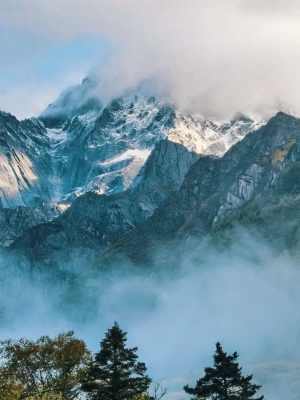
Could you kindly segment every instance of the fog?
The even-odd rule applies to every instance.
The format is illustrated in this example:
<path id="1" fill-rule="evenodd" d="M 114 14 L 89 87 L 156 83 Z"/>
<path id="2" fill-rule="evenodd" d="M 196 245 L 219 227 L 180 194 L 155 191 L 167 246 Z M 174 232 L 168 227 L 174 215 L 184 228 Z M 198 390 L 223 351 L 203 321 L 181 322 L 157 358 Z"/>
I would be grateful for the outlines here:
<path id="1" fill-rule="evenodd" d="M 255 381 L 263 385 L 263 391 L 267 399 L 279 400 L 299 399 L 300 375 L 300 312 L 298 307 L 300 300 L 299 284 L 300 274 L 299 265 L 285 255 L 275 260 L 271 248 L 253 235 L 240 235 L 233 246 L 221 253 L 212 250 L 201 253 L 201 259 L 183 262 L 175 273 L 163 273 L 123 274 L 120 278 L 118 271 L 107 283 L 101 273 L 92 281 L 96 295 L 91 298 L 89 290 L 91 282 L 82 280 L 80 307 L 62 311 L 60 289 L 51 289 L 51 296 L 39 286 L 26 285 L 8 272 L 9 281 L 3 284 L 0 296 L 2 307 L 2 324 L 0 330 L 0 338 L 38 337 L 44 334 L 55 335 L 61 331 L 74 329 L 77 336 L 85 340 L 93 351 L 97 350 L 106 330 L 112 326 L 114 321 L 118 321 L 122 329 L 128 332 L 128 346 L 138 346 L 140 360 L 146 363 L 149 375 L 155 379 L 165 377 L 164 383 L 169 389 L 168 399 L 189 398 L 181 391 L 184 384 L 194 385 L 197 379 L 203 376 L 203 367 L 211 365 L 216 342 L 220 341 L 225 351 L 231 353 L 236 350 L 240 354 L 239 361 L 244 373 L 253 373 Z"/>
<path id="2" fill-rule="evenodd" d="M 187 1 L 123 0 L 118 1 L 74 0 L 44 0 L 21 0 L 15 1 L 1 0 L 0 26 L 12 37 L 16 35 L 19 39 L 4 52 L 4 63 L 11 63 L 14 69 L 23 69 L 41 55 L 47 46 L 63 43 L 91 35 L 97 35 L 108 41 L 111 50 L 109 58 L 99 67 L 97 57 L 89 70 L 80 70 L 81 74 L 93 72 L 101 78 L 97 93 L 103 101 L 107 101 L 146 79 L 153 78 L 162 95 L 179 107 L 194 113 L 207 113 L 219 116 L 230 115 L 238 111 L 262 109 L 284 103 L 296 110 L 300 108 L 300 71 L 298 67 L 300 59 L 300 6 L 298 0 L 191 0 Z M 36 97 L 38 83 L 33 80 L 30 96 L 26 96 L 27 88 L 20 88 L 0 99 L 0 107 L 7 104 L 24 114 L 27 110 L 21 109 L 20 100 L 31 112 L 40 113 L 49 100 L 50 85 L 43 83 L 46 88 L 39 90 Z M 38 105 L 37 96 L 42 100 Z"/>

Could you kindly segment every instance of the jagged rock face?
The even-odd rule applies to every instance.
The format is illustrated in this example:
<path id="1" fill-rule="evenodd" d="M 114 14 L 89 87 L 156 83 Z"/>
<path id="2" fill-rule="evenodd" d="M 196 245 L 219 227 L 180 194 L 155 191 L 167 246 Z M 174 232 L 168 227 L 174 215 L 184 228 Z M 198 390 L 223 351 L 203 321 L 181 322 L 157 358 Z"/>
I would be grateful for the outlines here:
<path id="1" fill-rule="evenodd" d="M 78 265 L 78 257 L 81 257 L 82 263 L 90 261 L 98 255 L 99 251 L 126 232 L 143 223 L 154 211 L 161 202 L 173 191 L 178 189 L 185 175 L 193 163 L 199 159 L 199 155 L 188 151 L 184 146 L 163 139 L 155 147 L 136 179 L 132 188 L 122 193 L 109 196 L 105 195 L 100 195 L 90 192 L 76 199 L 63 215 L 51 222 L 34 227 L 28 230 L 15 241 L 12 246 L 13 260 L 22 258 L 23 265 L 30 266 L 45 264 L 60 268 L 63 260 L 68 260 L 70 265 L 74 251 L 81 254 L 73 260 Z"/>
<path id="2" fill-rule="evenodd" d="M 176 111 L 172 107 L 161 104 L 152 97 L 133 96 L 115 100 L 100 110 L 83 108 L 86 112 L 67 119 L 61 126 L 61 119 L 57 128 L 48 129 L 50 137 L 62 138 L 54 145 L 55 151 L 53 155 L 56 159 L 57 181 L 60 188 L 59 193 L 65 203 L 69 203 L 78 196 L 91 190 L 97 193 L 114 194 L 128 189 L 156 143 L 162 139 L 167 138 L 171 141 L 182 144 L 191 151 L 201 154 L 223 155 L 231 145 L 240 140 L 249 132 L 261 127 L 262 121 L 241 115 L 226 123 L 213 122 L 203 118 L 194 118 Z M 48 119 L 43 117 L 44 124 L 49 125 Z M 53 128 L 53 119 L 49 120 Z"/>
<path id="3" fill-rule="evenodd" d="M 15 208 L 8 208 L 0 210 L 0 224 L 1 228 L 0 235 L 0 246 L 4 247 L 8 247 L 13 241 L 24 233 L 28 229 L 36 225 L 50 221 L 54 218 L 60 215 L 65 209 L 65 207 L 54 204 L 49 203 L 36 207 L 23 207 L 19 206 Z"/>
<path id="4" fill-rule="evenodd" d="M 300 221 L 298 217 L 300 210 L 300 164 L 299 141 L 297 141 L 285 159 L 285 168 L 279 176 L 277 182 L 268 189 L 260 197 L 254 197 L 242 206 L 236 209 L 221 220 L 215 225 L 201 247 L 208 249 L 214 248 L 221 251 L 232 244 L 251 233 L 255 232 L 255 237 L 268 244 L 271 251 L 275 257 L 283 254 L 283 263 L 286 258 L 292 256 L 296 261 L 299 257 L 300 251 Z M 194 256 L 198 256 L 196 251 Z"/>
<path id="5" fill-rule="evenodd" d="M 283 170 L 293 162 L 300 160 L 300 120 L 279 112 L 268 124 L 256 132 L 250 133 L 241 141 L 234 146 L 220 159 L 213 159 L 209 157 L 203 157 L 192 166 L 179 190 L 170 195 L 155 211 L 153 215 L 142 225 L 121 238 L 116 246 L 127 254 L 134 258 L 138 259 L 155 245 L 159 247 L 162 242 L 172 240 L 183 235 L 203 235 L 209 232 L 214 225 L 235 209 L 241 206 L 251 199 L 261 196 L 263 192 L 275 184 Z M 143 243 L 143 251 L 139 250 Z"/>
<path id="6" fill-rule="evenodd" d="M 235 142 L 242 139 L 248 132 L 259 127 L 262 121 L 241 114 L 229 122 L 219 122 L 200 117 L 192 117 L 158 101 L 150 96 L 130 94 L 104 105 L 94 95 L 94 82 L 85 79 L 82 84 L 63 93 L 39 118 L 19 121 L 9 114 L 1 113 L 0 118 L 1 147 L 0 152 L 0 208 L 34 207 L 34 210 L 18 208 L 12 212 L 5 212 L 1 217 L 3 233 L 1 240 L 5 246 L 18 236 L 13 245 L 14 261 L 22 260 L 21 264 L 27 266 L 38 261 L 46 265 L 60 266 L 73 258 L 73 266 L 80 268 L 80 260 L 93 260 L 102 249 L 120 236 L 143 223 L 170 194 L 179 187 L 191 165 L 203 154 L 220 156 Z M 59 203 L 68 206 L 74 202 L 67 212 L 55 219 L 60 210 L 45 212 L 46 203 Z M 19 257 L 22 252 L 24 259 Z"/>
<path id="7" fill-rule="evenodd" d="M 81 260 L 92 260 L 109 245 L 119 238 L 114 248 L 126 253 L 131 257 L 137 259 L 165 241 L 173 240 L 174 236 L 189 234 L 204 235 L 225 216 L 251 199 L 259 196 L 277 181 L 279 174 L 292 162 L 299 159 L 300 120 L 284 114 L 279 113 L 258 131 L 249 134 L 241 141 L 234 146 L 221 158 L 203 156 L 197 161 L 198 155 L 189 151 L 183 146 L 164 140 L 158 143 L 134 181 L 131 188 L 125 192 L 109 196 L 96 194 L 91 192 L 79 197 L 63 215 L 54 221 L 29 229 L 12 244 L 13 253 L 30 266 L 44 264 L 59 268 L 62 260 L 70 260 L 75 251 L 81 255 Z"/>
<path id="8" fill-rule="evenodd" d="M 263 119 L 258 117 L 251 117 L 241 113 L 239 113 L 229 121 L 218 121 L 214 119 L 209 119 L 199 116 L 200 117 L 195 117 L 176 111 L 176 119 L 174 128 L 171 129 L 168 134 L 168 139 L 182 144 L 190 150 L 198 153 L 199 154 L 206 154 L 210 155 L 223 156 L 228 149 L 234 144 L 242 139 L 248 133 L 256 130 L 261 127 L 263 123 Z"/>
<path id="9" fill-rule="evenodd" d="M 44 125 L 36 118 L 20 121 L 8 113 L 0 112 L 0 208 L 11 208 L 19 205 L 24 206 L 34 206 L 44 201 L 49 201 L 51 189 L 48 182 L 47 177 L 50 167 L 50 160 L 48 151 L 50 147 L 49 143 Z"/>
<path id="10" fill-rule="evenodd" d="M 81 84 L 64 92 L 58 99 L 46 109 L 39 119 L 20 121 L 8 114 L 2 113 L 0 117 L 0 134 L 2 138 L 0 152 L 0 207 L 33 206 L 49 201 L 69 204 L 82 194 L 91 191 L 98 193 L 112 194 L 119 193 L 129 188 L 157 142 L 165 138 L 184 145 L 188 149 L 199 154 L 210 154 L 220 156 L 234 143 L 242 138 L 247 133 L 259 127 L 262 123 L 261 119 L 251 118 L 241 114 L 228 122 L 219 122 L 200 117 L 193 117 L 180 112 L 169 105 L 162 104 L 153 97 L 142 95 L 129 94 L 104 105 L 94 96 L 95 84 L 91 79 L 85 79 Z"/>
<path id="11" fill-rule="evenodd" d="M 173 123 L 173 110 L 169 107 L 158 108 L 153 99 L 137 98 L 135 99 L 121 99 L 113 102 L 99 112 L 91 111 L 83 115 L 76 116 L 66 121 L 59 134 L 65 139 L 61 141 L 56 145 L 57 169 L 57 175 L 61 185 L 61 193 L 66 194 L 76 187 L 78 195 L 91 190 L 98 192 L 110 194 L 123 191 L 128 188 L 131 182 L 147 158 L 154 145 L 162 138 Z M 56 136 L 60 131 L 56 130 Z"/>

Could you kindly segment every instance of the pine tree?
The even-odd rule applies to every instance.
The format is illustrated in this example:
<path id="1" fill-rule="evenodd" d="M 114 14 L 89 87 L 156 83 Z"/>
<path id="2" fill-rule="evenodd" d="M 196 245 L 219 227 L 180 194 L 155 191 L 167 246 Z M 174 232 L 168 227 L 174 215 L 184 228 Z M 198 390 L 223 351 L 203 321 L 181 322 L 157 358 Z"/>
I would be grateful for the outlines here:
<path id="1" fill-rule="evenodd" d="M 195 388 L 189 388 L 188 384 L 184 386 L 185 392 L 189 394 L 194 395 L 196 399 L 207 400 L 263 400 L 264 396 L 253 398 L 253 397 L 260 388 L 262 386 L 251 383 L 253 375 L 242 376 L 242 369 L 236 361 L 238 357 L 237 351 L 230 355 L 223 351 L 221 344 L 218 341 L 216 344 L 216 351 L 213 357 L 214 361 L 214 367 L 205 367 L 205 375 L 197 381 Z"/>
<path id="2" fill-rule="evenodd" d="M 122 331 L 116 321 L 112 328 L 107 331 L 104 338 L 100 344 L 100 351 L 95 354 L 94 361 L 90 369 L 89 383 L 83 384 L 83 388 L 88 394 L 88 398 L 92 400 L 130 400 L 146 392 L 152 380 L 146 374 L 146 368 L 145 363 L 137 361 L 138 357 L 136 353 L 138 349 L 137 347 L 131 348 L 126 348 L 125 346 L 127 339 L 127 333 Z"/>

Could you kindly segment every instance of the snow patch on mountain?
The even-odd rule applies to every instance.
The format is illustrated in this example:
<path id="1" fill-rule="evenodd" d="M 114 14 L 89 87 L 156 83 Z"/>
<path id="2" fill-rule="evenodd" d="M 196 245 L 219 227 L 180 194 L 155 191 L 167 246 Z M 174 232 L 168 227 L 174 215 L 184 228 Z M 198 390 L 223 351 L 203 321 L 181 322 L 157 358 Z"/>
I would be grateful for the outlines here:
<path id="1" fill-rule="evenodd" d="M 108 194 L 121 192 L 129 188 L 148 158 L 156 143 L 164 139 L 181 144 L 191 151 L 206 155 L 221 156 L 235 143 L 240 140 L 249 132 L 257 129 L 266 121 L 262 118 L 250 116 L 246 114 L 238 114 L 229 121 L 220 121 L 202 116 L 193 116 L 175 109 L 172 105 L 162 103 L 152 96 L 133 94 L 114 100 L 108 104 L 103 104 L 93 96 L 93 83 L 87 79 L 82 84 L 64 91 L 59 99 L 48 107 L 39 119 L 33 118 L 29 120 L 21 121 L 6 113 L 0 114 L 0 207 L 33 206 L 49 201 L 69 203 L 82 194 L 89 191 Z"/>
<path id="2" fill-rule="evenodd" d="M 75 200 L 79 196 L 87 192 L 92 191 L 99 194 L 112 194 L 121 192 L 129 188 L 132 182 L 149 156 L 151 152 L 150 150 L 139 150 L 136 149 L 132 150 L 127 150 L 122 154 L 105 161 L 106 162 L 99 162 L 97 167 L 105 169 L 108 172 L 98 175 L 93 178 L 83 187 L 79 187 L 74 189 L 60 199 L 60 203 L 69 203 Z"/>
<path id="3" fill-rule="evenodd" d="M 260 127 L 264 121 L 260 119 L 255 119 L 243 114 L 239 114 L 230 121 L 219 121 L 201 116 L 192 116 L 175 109 L 170 105 L 163 104 L 151 96 L 133 94 L 124 98 L 116 99 L 109 104 L 93 109 L 79 107 L 76 115 L 72 115 L 62 123 L 61 115 L 65 114 L 62 109 L 63 99 L 59 97 L 59 105 L 51 105 L 48 111 L 43 114 L 43 119 L 47 125 L 48 121 L 45 115 L 50 115 L 50 127 L 47 134 L 54 144 L 52 156 L 56 160 L 60 170 L 60 177 L 57 183 L 61 182 L 61 188 L 55 192 L 60 193 L 62 203 L 68 202 L 88 191 L 94 191 L 98 193 L 113 194 L 128 189 L 157 142 L 166 139 L 183 145 L 191 151 L 208 155 L 221 156 L 235 143 L 243 138 L 247 133 Z M 53 122 L 57 116 L 49 114 L 51 110 L 59 110 L 60 118 L 56 128 L 53 128 Z"/>
<path id="4" fill-rule="evenodd" d="M 178 111 L 176 113 L 176 120 L 174 128 L 172 128 L 167 136 L 169 140 L 180 143 L 186 147 L 191 151 L 195 151 L 199 154 L 209 154 L 221 157 L 229 148 L 251 131 L 259 129 L 265 122 L 263 119 L 251 117 L 243 113 L 239 113 L 229 121 L 219 121 L 213 118 L 206 118 L 202 116 L 194 116 L 185 114 Z"/>

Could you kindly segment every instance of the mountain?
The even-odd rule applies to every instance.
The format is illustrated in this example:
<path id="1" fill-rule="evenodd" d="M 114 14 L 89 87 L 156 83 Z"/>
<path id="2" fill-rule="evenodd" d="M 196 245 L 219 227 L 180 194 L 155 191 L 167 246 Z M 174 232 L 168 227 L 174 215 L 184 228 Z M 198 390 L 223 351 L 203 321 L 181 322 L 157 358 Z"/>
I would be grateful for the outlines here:
<path id="1" fill-rule="evenodd" d="M 11 247 L 15 260 L 22 258 L 23 265 L 32 267 L 36 266 L 47 265 L 57 269 L 61 268 L 62 260 L 73 268 L 80 263 L 84 264 L 97 256 L 99 251 L 126 232 L 141 224 L 151 215 L 161 202 L 167 198 L 174 190 L 178 189 L 185 176 L 192 164 L 198 160 L 200 156 L 181 145 L 167 140 L 162 140 L 157 144 L 133 183 L 131 188 L 124 192 L 108 196 L 104 194 L 100 195 L 93 192 L 89 192 L 77 198 L 73 203 L 61 216 L 50 222 L 41 224 L 29 229 L 17 238 Z"/>
<path id="2" fill-rule="evenodd" d="M 0 112 L 0 208 L 12 208 L 18 206 L 35 206 L 46 201 L 50 201 L 51 195 L 51 189 L 46 178 L 51 169 L 49 153 L 50 143 L 46 133 L 46 128 L 40 120 L 35 118 L 19 121 L 9 113 Z"/>
<path id="3" fill-rule="evenodd" d="M 2 228 L 0 232 L 0 247 L 8 247 L 13 241 L 21 235 L 28 229 L 39 224 L 50 221 L 60 215 L 65 209 L 65 205 L 58 205 L 54 203 L 45 203 L 36 207 L 26 207 L 18 206 L 14 208 L 6 208 L 0 209 L 0 225 Z"/>
<path id="4" fill-rule="evenodd" d="M 249 134 L 233 146 L 220 158 L 213 156 L 199 156 L 196 152 L 191 152 L 182 145 L 165 140 L 158 142 L 151 154 L 128 190 L 108 196 L 89 192 L 77 198 L 65 212 L 51 222 L 45 223 L 29 229 L 17 238 L 10 247 L 13 260 L 22 259 L 23 266 L 41 268 L 51 267 L 53 271 L 63 269 L 62 264 L 68 265 L 68 269 L 79 272 L 87 265 L 94 265 L 101 269 L 116 265 L 120 257 L 138 264 L 148 264 L 159 259 L 161 266 L 172 258 L 176 261 L 190 253 L 195 246 L 194 238 L 198 246 L 234 211 L 261 197 L 278 183 L 282 173 L 294 163 L 299 162 L 300 120 L 280 112 L 264 126 L 258 130 Z M 187 245 L 192 237 L 191 246 Z"/>
<path id="5" fill-rule="evenodd" d="M 248 132 L 258 128 L 264 122 L 260 119 L 240 114 L 228 122 L 219 122 L 201 117 L 194 117 L 181 112 L 170 105 L 166 105 L 150 96 L 132 93 L 103 105 L 95 96 L 95 81 L 85 78 L 81 84 L 67 90 L 37 118 L 20 121 L 9 114 L 0 113 L 0 163 L 1 189 L 0 208 L 12 208 L 17 206 L 34 207 L 45 202 L 61 202 L 68 205 L 82 194 L 91 191 L 109 194 L 119 193 L 129 188 L 131 184 L 148 157 L 155 144 L 164 139 L 183 144 L 189 150 L 201 154 L 208 154 L 220 156 L 233 144 L 245 136 Z"/>
<path id="6" fill-rule="evenodd" d="M 84 79 L 80 85 L 68 89 L 38 117 L 20 121 L 10 114 L 0 112 L 0 132 L 1 136 L 0 159 L 0 215 L 2 230 L 0 244 L 3 248 L 11 245 L 12 263 L 29 267 L 40 263 L 57 267 L 71 263 L 74 270 L 83 263 L 91 263 L 100 252 L 125 233 L 143 223 L 172 192 L 178 189 L 192 164 L 205 154 L 211 157 L 220 157 L 236 142 L 242 139 L 246 134 L 262 125 L 263 119 L 240 113 L 229 121 L 218 121 L 200 116 L 191 116 L 150 96 L 132 91 L 106 104 L 102 104 L 95 94 L 96 83 L 91 79 Z"/>
<path id="7" fill-rule="evenodd" d="M 222 155 L 230 146 L 243 137 L 250 131 L 260 127 L 263 121 L 258 118 L 252 118 L 242 114 L 238 115 L 229 122 L 216 122 L 203 118 L 194 118 L 158 101 L 154 97 L 139 94 L 131 93 L 122 98 L 115 99 L 106 105 L 102 105 L 94 97 L 95 84 L 89 79 L 84 79 L 82 84 L 68 90 L 60 96 L 58 100 L 49 106 L 41 116 L 42 120 L 47 128 L 49 137 L 53 139 L 54 149 L 52 156 L 55 161 L 57 173 L 57 183 L 61 199 L 65 203 L 70 203 L 77 197 L 88 191 L 110 194 L 122 192 L 128 188 L 158 141 L 167 138 L 171 141 L 182 144 L 190 150 L 202 154 Z"/>
<path id="8" fill-rule="evenodd" d="M 288 258 L 297 260 L 300 254 L 300 221 L 298 217 L 300 209 L 300 170 L 299 153 L 295 158 L 295 154 L 300 152 L 298 143 L 288 156 L 286 168 L 283 170 L 275 184 L 265 191 L 262 196 L 255 197 L 229 214 L 214 226 L 209 235 L 206 246 L 222 249 L 226 246 L 230 245 L 236 238 L 236 233 L 246 235 L 247 231 L 253 232 L 264 241 L 272 245 L 272 250 L 275 255 L 280 256 L 289 256 Z"/>
<path id="9" fill-rule="evenodd" d="M 262 119 L 239 113 L 228 122 L 190 115 L 146 95 L 130 93 L 107 104 L 102 104 L 95 95 L 95 84 L 85 79 L 81 85 L 67 90 L 40 117 L 19 121 L 10 114 L 0 112 L 0 264 L 1 268 L 0 291 L 0 317 L 3 327 L 14 330 L 27 319 L 30 326 L 43 323 L 42 315 L 48 315 L 59 326 L 67 321 L 91 324 L 116 314 L 128 318 L 128 304 L 134 321 L 150 312 L 151 316 L 170 315 L 170 303 L 174 304 L 179 318 L 196 293 L 200 294 L 194 305 L 196 319 L 213 315 L 212 331 L 216 326 L 215 315 L 221 315 L 224 309 L 240 303 L 239 312 L 244 313 L 243 301 L 249 302 L 249 293 L 254 293 L 255 302 L 252 312 L 265 302 L 275 299 L 279 305 L 286 300 L 286 291 L 280 292 L 284 280 L 291 289 L 285 273 L 297 278 L 291 265 L 297 264 L 300 253 L 300 120 L 280 111 L 264 125 Z M 258 364 L 263 372 L 273 363 Z M 295 303 L 293 295 L 283 313 Z M 273 295 L 280 288 L 277 300 Z M 275 357 L 272 345 L 271 358 Z M 248 290 L 243 300 L 245 286 Z M 182 308 L 182 298 L 187 301 Z M 205 305 L 198 311 L 201 302 Z"/>
<path id="10" fill-rule="evenodd" d="M 134 262 L 149 263 L 153 256 L 157 258 L 157 253 L 161 254 L 161 261 L 168 255 L 170 262 L 170 253 L 176 259 L 193 250 L 188 245 L 190 238 L 196 238 L 197 246 L 211 234 L 222 231 L 224 236 L 227 227 L 237 226 L 237 222 L 249 214 L 258 226 L 263 215 L 271 215 L 274 210 L 274 196 L 269 195 L 280 188 L 275 201 L 280 204 L 282 215 L 289 214 L 288 218 L 280 218 L 280 223 L 274 216 L 269 219 L 265 217 L 262 231 L 266 240 L 280 237 L 282 252 L 286 249 L 282 235 L 293 233 L 293 239 L 297 242 L 295 234 L 298 230 L 298 222 L 292 222 L 298 212 L 297 181 L 294 168 L 300 160 L 300 120 L 280 112 L 258 131 L 248 134 L 243 140 L 237 143 L 221 158 L 201 157 L 189 170 L 180 188 L 169 196 L 144 223 L 123 236 L 112 246 L 105 250 L 97 263 L 99 267 L 109 259 L 110 264 L 122 254 Z M 284 201 L 286 191 L 289 196 L 286 205 Z M 292 198 L 290 194 L 295 185 L 295 191 Z M 269 233 L 276 227 L 273 234 Z M 292 205 L 293 213 L 289 211 Z M 193 240 L 192 247 L 196 247 Z"/>

